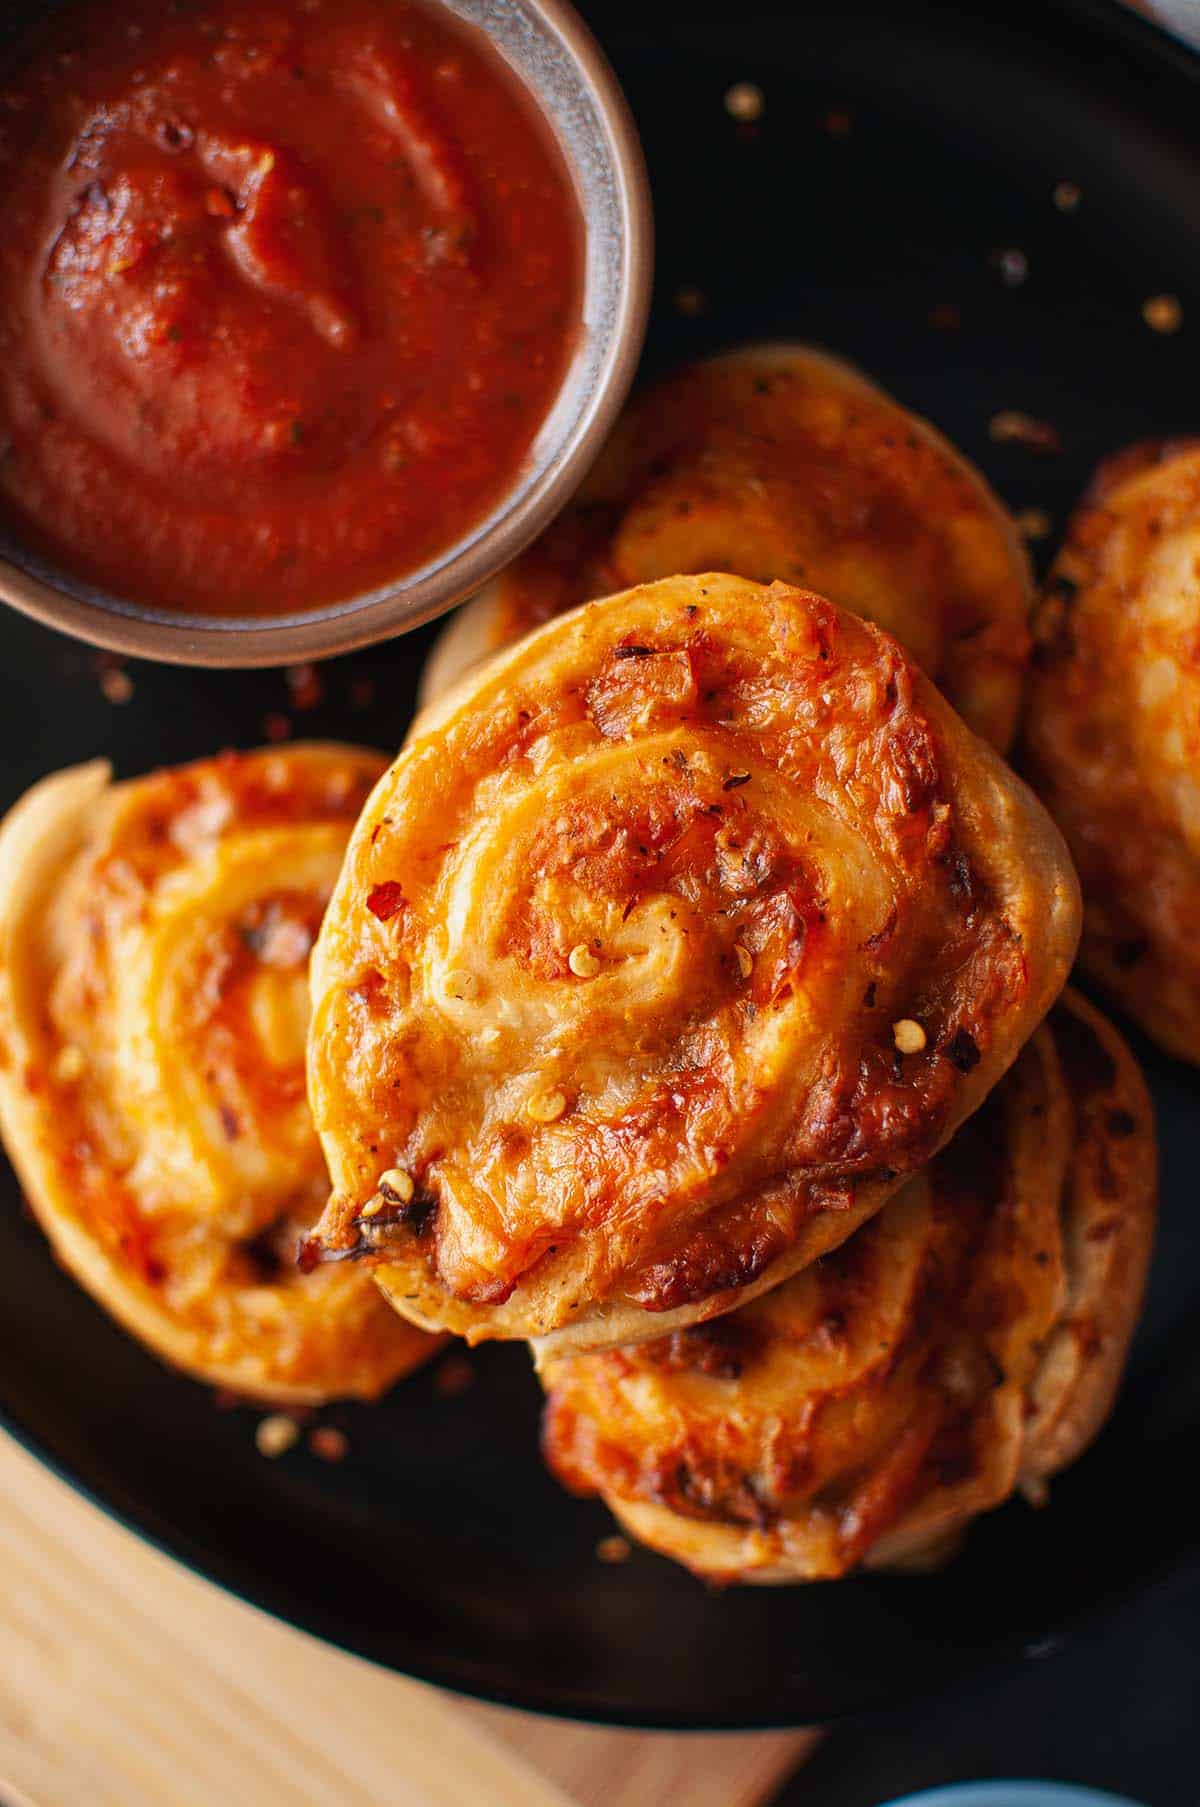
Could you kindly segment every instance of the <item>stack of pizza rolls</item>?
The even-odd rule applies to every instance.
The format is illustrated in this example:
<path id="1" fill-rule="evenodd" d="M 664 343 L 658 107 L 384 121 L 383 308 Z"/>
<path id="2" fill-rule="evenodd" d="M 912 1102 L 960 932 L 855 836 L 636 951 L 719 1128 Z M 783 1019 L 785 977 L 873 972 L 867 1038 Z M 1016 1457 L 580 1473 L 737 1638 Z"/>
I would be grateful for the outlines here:
<path id="1" fill-rule="evenodd" d="M 969 1520 L 1019 1489 L 1040 1500 L 1046 1480 L 1087 1445 L 1111 1406 L 1138 1308 L 1154 1221 L 1154 1144 L 1150 1104 L 1139 1071 L 1113 1026 L 1070 990 L 955 1140 L 838 1250 L 765 1296 L 722 1318 L 634 1348 L 598 1350 L 545 1361 L 545 1457 L 567 1488 L 601 1495 L 632 1535 L 710 1578 L 770 1582 L 839 1577 L 856 1566 L 923 1566 L 945 1554 Z"/>
<path id="2" fill-rule="evenodd" d="M 1187 448 L 1126 458 L 1091 502 L 1036 613 L 1026 554 L 1000 502 L 948 442 L 835 358 L 794 345 L 752 348 L 686 371 L 633 405 L 571 510 L 447 628 L 425 672 L 425 707 L 391 768 L 340 748 L 238 756 L 110 789 L 102 770 L 63 775 L 19 805 L 0 846 L 23 877 L 0 895 L 1 1112 L 10 1148 L 60 1255 L 114 1312 L 170 1359 L 261 1394 L 375 1392 L 445 1336 L 529 1341 L 546 1391 L 545 1456 L 569 1489 L 601 1495 L 632 1535 L 715 1580 L 793 1581 L 941 1559 L 973 1517 L 1019 1490 L 1037 1500 L 1108 1415 L 1138 1313 L 1154 1229 L 1156 1182 L 1152 1109 L 1134 1058 L 1112 1025 L 1067 984 L 1086 911 L 1085 969 L 1114 990 L 1112 941 L 1137 939 L 1143 974 L 1174 958 L 1188 895 L 1187 717 L 1174 738 L 1167 697 L 1187 690 L 1177 540 L 1195 532 L 1200 463 Z M 1100 772 L 1122 758 L 1156 804 L 1144 827 L 1160 895 L 1123 898 Z M 1152 542 L 1163 562 L 1133 620 L 1114 621 L 1114 598 Z M 1144 991 L 1143 1014 L 1185 1052 L 1188 997 Z M 1006 762 L 1023 710 L 1028 763 L 1062 827 Z M 306 1107 L 297 1039 L 308 1009 L 295 987 L 312 949 Z M 1118 710 L 1133 689 L 1118 747 L 1087 698 Z M 1154 645 L 1136 669 L 1113 649 L 1132 634 Z"/>
<path id="3" fill-rule="evenodd" d="M 861 1563 L 930 1560 L 971 1517 L 1022 1486 L 1031 1494 L 1088 1439 L 1108 1409 L 1136 1316 L 1154 1219 L 1153 1129 L 1145 1089 L 1117 1033 L 1079 999 L 1043 1027 L 1073 964 L 1081 910 L 1072 862 L 1048 815 L 988 743 L 970 731 L 895 638 L 811 591 L 711 573 L 652 581 L 555 616 L 471 668 L 426 710 L 356 827 L 314 956 L 310 1092 L 334 1187 L 309 1256 L 368 1260 L 395 1307 L 428 1331 L 531 1340 L 547 1393 L 546 1456 L 569 1487 L 602 1495 L 633 1534 L 714 1579 L 789 1580 L 838 1575 Z"/>

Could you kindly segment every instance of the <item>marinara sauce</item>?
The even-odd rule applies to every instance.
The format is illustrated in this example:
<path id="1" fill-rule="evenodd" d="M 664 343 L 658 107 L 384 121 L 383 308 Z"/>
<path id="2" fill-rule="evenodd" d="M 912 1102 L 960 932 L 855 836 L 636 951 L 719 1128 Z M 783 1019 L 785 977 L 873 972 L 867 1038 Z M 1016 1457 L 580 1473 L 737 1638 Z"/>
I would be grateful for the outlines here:
<path id="1" fill-rule="evenodd" d="M 567 170 L 536 107 L 484 41 L 443 11 L 404 0 L 116 0 L 55 15 L 0 78 L 0 512 L 19 536 L 83 577 L 136 601 L 210 614 L 298 611 L 392 581 L 437 554 L 484 516 L 513 478 L 558 389 L 581 313 L 582 229 Z"/>

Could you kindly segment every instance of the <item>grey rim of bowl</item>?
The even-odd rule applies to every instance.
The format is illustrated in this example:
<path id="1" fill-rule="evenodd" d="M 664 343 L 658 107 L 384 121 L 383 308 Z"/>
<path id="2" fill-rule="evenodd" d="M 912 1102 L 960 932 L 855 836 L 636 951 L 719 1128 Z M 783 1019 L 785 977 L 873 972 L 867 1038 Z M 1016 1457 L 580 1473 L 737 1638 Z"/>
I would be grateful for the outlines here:
<path id="1" fill-rule="evenodd" d="M 639 358 L 649 310 L 653 262 L 653 220 L 641 143 L 616 77 L 590 31 L 567 0 L 440 0 L 449 10 L 484 33 L 540 106 L 572 174 L 586 227 L 584 333 L 517 484 L 467 538 L 398 584 L 299 614 L 250 618 L 189 616 L 139 607 L 54 572 L 51 564 L 23 552 L 18 565 L 0 548 L 0 597 L 26 615 L 101 648 L 168 663 L 214 667 L 262 667 L 336 655 L 408 631 L 445 612 L 518 555 L 568 500 L 603 443 L 628 393 Z M 593 313 L 597 288 L 602 309 L 599 341 Z M 581 383 L 588 385 L 583 402 L 576 400 Z M 552 86 L 567 77 L 567 93 Z M 573 416 L 565 433 L 562 416 Z M 602 208 L 608 220 L 592 218 Z"/>

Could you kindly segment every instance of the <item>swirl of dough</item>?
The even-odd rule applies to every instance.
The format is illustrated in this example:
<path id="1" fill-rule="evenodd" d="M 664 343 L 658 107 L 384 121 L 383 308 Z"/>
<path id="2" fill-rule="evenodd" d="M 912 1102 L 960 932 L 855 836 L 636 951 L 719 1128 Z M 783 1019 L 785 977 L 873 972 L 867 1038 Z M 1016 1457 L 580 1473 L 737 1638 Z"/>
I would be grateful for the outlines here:
<path id="1" fill-rule="evenodd" d="M 27 792 L 0 830 L 0 1127 L 31 1204 L 63 1263 L 119 1321 L 165 1359 L 208 1381 L 265 1399 L 304 1402 L 342 1395 L 373 1396 L 424 1357 L 431 1341 L 389 1312 L 365 1274 L 342 1268 L 301 1277 L 295 1247 L 324 1204 L 329 1185 L 304 1093 L 309 956 L 355 817 L 383 764 L 376 755 L 338 746 L 296 746 L 284 750 L 224 756 L 113 786 L 103 761 L 58 773 Z"/>
<path id="2" fill-rule="evenodd" d="M 809 593 L 714 575 L 652 583 L 557 618 L 493 661 L 426 715 L 363 811 L 314 956 L 309 1090 L 335 1187 L 309 1258 L 356 1253 L 377 1264 L 381 1285 L 414 1321 L 478 1338 L 556 1335 L 572 1343 L 632 1340 L 723 1311 L 840 1242 L 943 1142 L 1004 1071 L 1061 988 L 1074 951 L 1079 913 L 1073 871 L 1048 817 L 996 756 L 965 728 L 893 639 Z"/>
<path id="3" fill-rule="evenodd" d="M 632 402 L 572 507 L 447 626 L 422 679 L 424 700 L 436 699 L 472 663 L 582 599 L 681 572 L 728 570 L 764 582 L 778 579 L 812 588 L 888 630 L 910 651 L 972 727 L 1004 752 L 1013 737 L 1024 682 L 1032 590 L 1028 557 L 1005 509 L 977 471 L 936 429 L 895 402 L 853 367 L 823 351 L 795 344 L 752 345 L 687 368 Z"/>
<path id="4" fill-rule="evenodd" d="M 945 1152 L 834 1254 L 733 1315 L 639 1347 L 552 1357 L 546 1364 L 545 1454 L 556 1475 L 574 1492 L 600 1494 L 630 1533 L 709 1579 L 782 1582 L 842 1576 L 857 1566 L 925 1566 L 950 1552 L 966 1522 L 1022 1489 L 1032 1497 L 1092 1439 L 1110 1409 L 1139 1307 L 1152 1242 L 1155 1211 L 1155 1150 L 1151 1104 L 1136 1064 L 1113 1027 L 1070 992 L 1000 1086 Z"/>
<path id="5" fill-rule="evenodd" d="M 1200 441 L 1138 445 L 1102 464 L 1070 524 L 1036 617 L 1037 650 L 1024 731 L 1026 761 L 1032 781 L 1063 831 L 1078 866 L 1086 905 L 1081 962 L 1110 995 L 1170 1053 L 1200 1064 L 1200 751 Z"/>

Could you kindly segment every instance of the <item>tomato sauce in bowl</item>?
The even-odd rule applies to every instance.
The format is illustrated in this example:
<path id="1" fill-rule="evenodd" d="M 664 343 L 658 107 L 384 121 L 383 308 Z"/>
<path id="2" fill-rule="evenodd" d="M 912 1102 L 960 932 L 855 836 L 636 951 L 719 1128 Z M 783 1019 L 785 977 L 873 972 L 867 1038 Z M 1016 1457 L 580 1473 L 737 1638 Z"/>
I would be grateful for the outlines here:
<path id="1" fill-rule="evenodd" d="M 0 519 L 22 542 L 77 576 L 137 604 L 209 616 L 294 614 L 396 582 L 462 539 L 510 489 L 560 389 L 580 324 L 583 284 L 583 226 L 566 164 L 535 104 L 481 36 L 439 8 L 397 0 L 118 0 L 56 14 L 24 46 L 0 87 Z"/>

